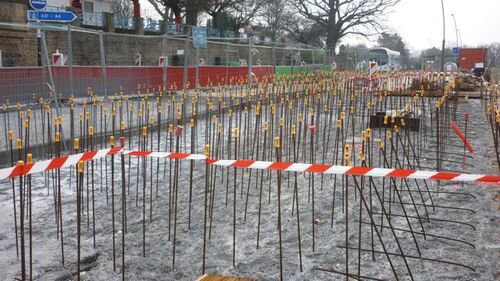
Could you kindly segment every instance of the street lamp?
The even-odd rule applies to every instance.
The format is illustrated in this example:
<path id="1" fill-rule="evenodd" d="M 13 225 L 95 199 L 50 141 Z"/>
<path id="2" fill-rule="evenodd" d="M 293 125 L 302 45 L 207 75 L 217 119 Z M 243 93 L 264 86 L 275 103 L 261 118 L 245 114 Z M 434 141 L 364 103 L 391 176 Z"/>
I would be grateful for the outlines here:
<path id="1" fill-rule="evenodd" d="M 452 12 L 451 16 L 453 17 L 455 27 L 456 35 L 456 46 L 459 47 L 460 47 L 459 43 L 458 30 L 455 16 Z"/>
<path id="2" fill-rule="evenodd" d="M 442 11 L 443 29 L 443 37 L 442 44 L 441 61 L 441 72 L 445 71 L 444 70 L 444 62 L 445 44 L 445 17 L 444 4 L 443 0 L 441 0 Z"/>

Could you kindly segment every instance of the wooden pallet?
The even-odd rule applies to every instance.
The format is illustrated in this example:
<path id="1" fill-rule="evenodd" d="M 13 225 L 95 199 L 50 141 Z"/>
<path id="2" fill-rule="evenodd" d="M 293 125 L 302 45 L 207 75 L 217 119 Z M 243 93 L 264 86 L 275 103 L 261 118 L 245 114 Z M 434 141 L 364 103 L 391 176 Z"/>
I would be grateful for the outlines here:
<path id="1" fill-rule="evenodd" d="M 219 275 L 214 275 L 204 274 L 204 275 L 199 277 L 196 281 L 256 281 L 256 279 L 243 277 L 235 277 Z"/>

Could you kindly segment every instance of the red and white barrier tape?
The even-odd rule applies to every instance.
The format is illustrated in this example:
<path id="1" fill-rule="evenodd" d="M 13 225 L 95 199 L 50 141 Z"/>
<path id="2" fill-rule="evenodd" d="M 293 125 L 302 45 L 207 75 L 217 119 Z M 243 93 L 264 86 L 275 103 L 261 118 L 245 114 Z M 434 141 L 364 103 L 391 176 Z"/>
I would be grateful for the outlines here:
<path id="1" fill-rule="evenodd" d="M 272 162 L 268 161 L 209 159 L 205 155 L 184 153 L 155 152 L 137 151 L 127 151 L 119 147 L 116 148 L 99 150 L 61 157 L 55 159 L 42 161 L 15 167 L 0 169 L 0 179 L 12 178 L 71 166 L 76 164 L 81 161 L 85 162 L 102 158 L 109 155 L 113 155 L 121 152 L 126 155 L 133 156 L 206 161 L 209 165 L 253 169 L 276 170 L 288 172 L 301 172 L 344 175 L 382 177 L 388 177 L 414 179 L 435 180 L 445 180 L 461 182 L 481 182 L 500 183 L 500 176 L 491 175 L 467 174 L 448 172 L 425 171 L 384 168 L 365 167 L 355 166 L 346 166 L 322 164 L 293 163 L 287 162 Z"/>
<path id="2" fill-rule="evenodd" d="M 0 180 L 3 179 L 10 178 L 42 172 L 57 169 L 63 168 L 75 165 L 81 161 L 85 162 L 102 158 L 111 155 L 119 153 L 123 150 L 121 147 L 115 147 L 117 148 L 106 149 L 81 153 L 62 157 L 49 160 L 46 160 L 20 166 L 15 166 L 10 168 L 0 169 Z"/>
<path id="3" fill-rule="evenodd" d="M 198 154 L 138 151 L 124 151 L 124 155 L 147 157 L 193 160 L 205 160 L 211 165 L 252 169 L 279 170 L 289 172 L 304 172 L 343 175 L 380 177 L 389 177 L 413 179 L 438 180 L 445 180 L 463 182 L 481 182 L 500 183 L 500 176 L 473 174 L 467 174 L 448 172 L 424 171 L 384 168 L 380 168 L 353 166 L 345 166 L 322 164 L 291 163 L 287 162 L 275 162 L 247 160 L 225 160 L 209 159 L 204 155 Z"/>

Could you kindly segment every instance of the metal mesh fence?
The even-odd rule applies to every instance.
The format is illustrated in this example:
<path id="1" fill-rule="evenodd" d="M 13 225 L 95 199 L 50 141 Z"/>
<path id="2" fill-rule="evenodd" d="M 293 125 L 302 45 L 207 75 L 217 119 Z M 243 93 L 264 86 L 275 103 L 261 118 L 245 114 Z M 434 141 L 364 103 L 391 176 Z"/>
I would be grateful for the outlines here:
<path id="1" fill-rule="evenodd" d="M 14 105 L 19 102 L 37 100 L 41 97 L 47 95 L 48 89 L 45 84 L 47 80 L 47 74 L 42 67 L 42 56 L 37 55 L 41 52 L 40 43 L 40 34 L 23 26 L 15 26 L 7 25 L 2 28 L 2 40 L 0 40 L 0 47 L 2 67 L 0 70 L 0 89 L 2 102 L 8 105 Z"/>
<path id="2" fill-rule="evenodd" d="M 204 87 L 232 83 L 244 83 L 277 75 L 282 75 L 313 71 L 320 68 L 326 61 L 324 51 L 303 46 L 276 44 L 255 36 L 243 38 L 235 38 L 234 34 L 216 34 L 214 30 L 207 30 L 208 39 L 206 48 L 195 48 L 188 27 L 181 31 L 171 32 L 170 27 L 163 27 L 168 31 L 162 35 L 133 35 L 134 30 L 123 28 L 114 33 L 65 25 L 31 24 L 27 25 L 0 23 L 0 47 L 2 62 L 0 69 L 0 102 L 12 104 L 18 103 L 36 102 L 41 98 L 67 100 L 72 94 L 76 97 L 85 97 L 90 89 L 97 95 L 106 97 L 117 94 L 134 94 L 140 91 L 156 92 L 167 89 L 180 89 L 185 86 L 192 87 L 199 86 Z M 162 27 L 146 25 L 148 34 L 159 34 Z"/>

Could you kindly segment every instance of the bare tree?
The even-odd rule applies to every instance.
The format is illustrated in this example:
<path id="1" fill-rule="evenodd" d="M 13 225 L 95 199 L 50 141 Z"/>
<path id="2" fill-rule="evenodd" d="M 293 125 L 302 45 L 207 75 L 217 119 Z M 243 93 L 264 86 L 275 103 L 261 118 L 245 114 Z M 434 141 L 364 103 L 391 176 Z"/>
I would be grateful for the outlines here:
<path id="1" fill-rule="evenodd" d="M 311 45 L 324 45 L 324 41 L 322 38 L 323 31 L 323 27 L 305 18 L 301 17 L 295 17 L 293 21 L 285 27 L 288 32 L 288 36 L 293 39 L 300 43 Z"/>
<path id="2" fill-rule="evenodd" d="M 247 0 L 240 3 L 236 4 L 228 9 L 228 11 L 235 20 L 236 26 L 237 29 L 246 28 L 251 26 L 252 21 L 254 21 L 261 11 L 265 4 L 267 0 Z"/>
<path id="3" fill-rule="evenodd" d="M 126 17 L 133 17 L 133 2 L 129 0 L 114 0 L 111 4 L 112 11 L 115 16 Z"/>
<path id="4" fill-rule="evenodd" d="M 322 28 L 323 34 L 326 38 L 326 42 L 327 48 L 334 50 L 341 39 L 348 35 L 358 35 L 364 37 L 369 37 L 376 34 L 372 31 L 378 31 L 382 28 L 381 17 L 388 9 L 398 3 L 401 0 L 294 0 L 295 5 L 302 15 Z"/>
<path id="5" fill-rule="evenodd" d="M 212 0 L 148 0 L 152 5 L 158 14 L 162 16 L 163 20 L 168 20 L 172 16 L 169 14 L 173 14 L 173 17 L 179 19 L 185 16 L 186 24 L 191 25 L 197 25 L 198 17 L 201 12 L 206 11 L 211 4 Z"/>
<path id="6" fill-rule="evenodd" d="M 229 9 L 241 4 L 245 3 L 246 0 L 212 0 L 206 10 L 207 14 L 211 16 L 213 21 L 213 27 L 218 28 L 224 28 L 223 23 L 224 21 L 225 23 L 224 16 L 225 14 Z"/>
<path id="7" fill-rule="evenodd" d="M 198 18 L 201 12 L 206 11 L 212 2 L 209 0 L 181 0 L 181 3 L 184 8 L 186 19 L 186 24 L 196 26 L 198 22 Z"/>
<path id="8" fill-rule="evenodd" d="M 295 15 L 293 7 L 291 4 L 291 0 L 266 0 L 263 9 L 262 15 L 271 34 L 274 41 L 288 29 L 298 19 Z"/>
<path id="9" fill-rule="evenodd" d="M 212 17 L 212 24 L 214 28 L 225 29 L 229 27 L 224 25 L 230 21 L 232 25 L 228 28 L 233 28 L 236 30 L 240 28 L 246 28 L 257 16 L 268 0 L 208 0 L 209 3 L 206 9 L 206 13 Z"/>
<path id="10" fill-rule="evenodd" d="M 182 7 L 181 2 L 180 0 L 148 0 L 152 5 L 157 13 L 161 16 L 164 21 L 166 21 L 171 17 L 171 13 L 175 18 L 181 18 Z"/>

